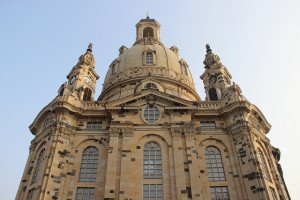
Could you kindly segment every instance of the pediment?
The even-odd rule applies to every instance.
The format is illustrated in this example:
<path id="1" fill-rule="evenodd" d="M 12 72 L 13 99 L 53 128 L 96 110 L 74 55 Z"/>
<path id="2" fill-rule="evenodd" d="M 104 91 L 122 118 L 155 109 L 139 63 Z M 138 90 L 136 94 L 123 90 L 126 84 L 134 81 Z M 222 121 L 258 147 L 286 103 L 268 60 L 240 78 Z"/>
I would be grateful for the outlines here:
<path id="1" fill-rule="evenodd" d="M 107 109 L 111 109 L 120 107 L 121 108 L 129 107 L 133 108 L 135 107 L 137 108 L 146 104 L 157 104 L 167 108 L 176 107 L 183 109 L 197 108 L 193 101 L 189 101 L 172 95 L 168 94 L 155 90 L 145 90 L 140 93 L 125 97 L 121 99 L 115 100 L 107 103 L 106 106 Z"/>

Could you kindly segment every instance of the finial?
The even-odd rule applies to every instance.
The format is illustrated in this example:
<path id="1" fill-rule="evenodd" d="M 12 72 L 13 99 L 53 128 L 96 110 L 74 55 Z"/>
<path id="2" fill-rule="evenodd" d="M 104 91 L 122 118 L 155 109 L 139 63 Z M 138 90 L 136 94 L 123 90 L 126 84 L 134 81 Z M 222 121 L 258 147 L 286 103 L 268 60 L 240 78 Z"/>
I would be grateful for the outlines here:
<path id="1" fill-rule="evenodd" d="M 87 51 L 92 52 L 92 50 L 93 44 L 91 43 L 89 43 Z"/>
<path id="2" fill-rule="evenodd" d="M 212 51 L 209 44 L 206 44 L 206 51 L 207 53 L 212 52 Z"/>
<path id="3" fill-rule="evenodd" d="M 150 19 L 149 14 L 149 12 L 147 10 L 146 19 Z"/>

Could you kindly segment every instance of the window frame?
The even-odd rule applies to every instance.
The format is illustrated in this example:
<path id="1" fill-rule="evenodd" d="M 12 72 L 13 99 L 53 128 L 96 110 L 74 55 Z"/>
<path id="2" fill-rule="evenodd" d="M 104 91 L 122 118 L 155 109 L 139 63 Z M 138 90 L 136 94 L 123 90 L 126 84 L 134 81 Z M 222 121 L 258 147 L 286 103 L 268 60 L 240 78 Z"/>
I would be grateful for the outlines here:
<path id="1" fill-rule="evenodd" d="M 163 200 L 164 198 L 163 185 L 161 184 L 143 184 L 143 200 L 150 200 L 154 199 L 159 200 Z"/>
<path id="2" fill-rule="evenodd" d="M 89 182 L 93 183 L 96 182 L 98 169 L 99 168 L 100 158 L 99 160 L 100 154 L 100 153 L 99 149 L 95 146 L 88 146 L 83 150 L 80 164 L 80 168 L 78 178 L 78 182 Z M 92 155 L 90 149 L 93 149 Z"/>
<path id="3" fill-rule="evenodd" d="M 204 153 L 205 158 L 205 162 L 207 170 L 207 175 L 210 183 L 211 182 L 215 182 L 226 181 L 226 176 L 225 172 L 224 165 L 221 152 L 219 148 L 215 146 L 211 145 L 210 145 L 205 148 L 205 155 Z"/>
<path id="4" fill-rule="evenodd" d="M 159 143 L 155 141 L 150 141 L 144 144 L 143 155 L 143 179 L 162 179 L 162 151 L 161 147 Z"/>
<path id="5" fill-rule="evenodd" d="M 44 148 L 41 150 L 40 150 L 36 161 L 35 164 L 34 170 L 32 176 L 31 184 L 35 184 L 38 180 L 40 176 L 40 172 L 43 164 L 44 159 L 46 158 L 45 153 L 46 149 Z"/>
<path id="6" fill-rule="evenodd" d="M 95 187 L 77 187 L 76 192 L 75 200 L 94 200 L 95 194 L 95 189 L 96 191 Z M 86 190 L 88 190 L 87 196 L 88 194 L 88 199 L 84 198 L 83 194 L 84 195 L 86 194 L 85 191 Z M 78 196 L 79 190 L 82 190 L 82 193 L 80 193 L 81 196 Z M 91 192 L 92 190 L 92 194 Z"/>
<path id="7" fill-rule="evenodd" d="M 142 115 L 142 119 L 146 122 L 144 123 L 151 124 L 155 124 L 160 120 L 161 116 L 161 110 L 155 105 L 148 105 L 144 107 L 141 114 Z"/>
<path id="8" fill-rule="evenodd" d="M 210 188 L 210 192 L 211 200 L 220 200 L 218 199 L 226 200 L 230 200 L 230 196 L 229 191 L 227 186 L 211 186 Z M 222 194 L 221 198 L 217 196 L 218 192 L 221 192 L 221 196 Z M 227 193 L 227 197 L 223 195 L 226 195 Z M 217 190 L 221 190 L 222 191 L 217 191 Z"/>

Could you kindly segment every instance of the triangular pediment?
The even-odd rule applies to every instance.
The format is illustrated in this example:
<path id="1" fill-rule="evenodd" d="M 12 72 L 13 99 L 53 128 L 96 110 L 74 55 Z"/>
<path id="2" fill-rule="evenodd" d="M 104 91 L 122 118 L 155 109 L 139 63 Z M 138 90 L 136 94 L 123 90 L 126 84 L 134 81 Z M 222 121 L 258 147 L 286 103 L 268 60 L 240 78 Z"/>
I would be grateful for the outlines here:
<path id="1" fill-rule="evenodd" d="M 178 107 L 183 109 L 196 108 L 195 102 L 186 100 L 172 95 L 168 94 L 155 90 L 145 90 L 140 93 L 129 96 L 116 100 L 111 101 L 106 104 L 106 108 L 123 107 L 121 108 L 129 107 L 133 107 L 131 108 L 137 107 L 137 108 L 146 104 L 150 103 L 154 103 L 160 105 L 164 107 Z"/>

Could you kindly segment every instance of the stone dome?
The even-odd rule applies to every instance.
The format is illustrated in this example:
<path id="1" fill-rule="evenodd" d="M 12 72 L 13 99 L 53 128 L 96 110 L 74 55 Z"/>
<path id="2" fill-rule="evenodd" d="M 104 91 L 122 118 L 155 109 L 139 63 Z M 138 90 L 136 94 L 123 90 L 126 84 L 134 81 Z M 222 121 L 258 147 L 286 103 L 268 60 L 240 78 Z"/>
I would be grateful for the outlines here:
<path id="1" fill-rule="evenodd" d="M 142 91 L 148 83 L 153 83 L 156 90 L 189 100 L 195 101 L 200 99 L 195 90 L 192 76 L 189 70 L 189 67 L 185 61 L 178 56 L 178 49 L 175 45 L 170 48 L 166 48 L 159 39 L 159 30 L 160 26 L 156 20 L 147 18 L 148 19 L 143 19 L 136 25 L 137 29 L 137 37 L 136 41 L 130 49 L 122 45 L 119 50 L 119 56 L 110 65 L 104 81 L 102 92 L 98 100 L 113 100 L 134 94 Z"/>

